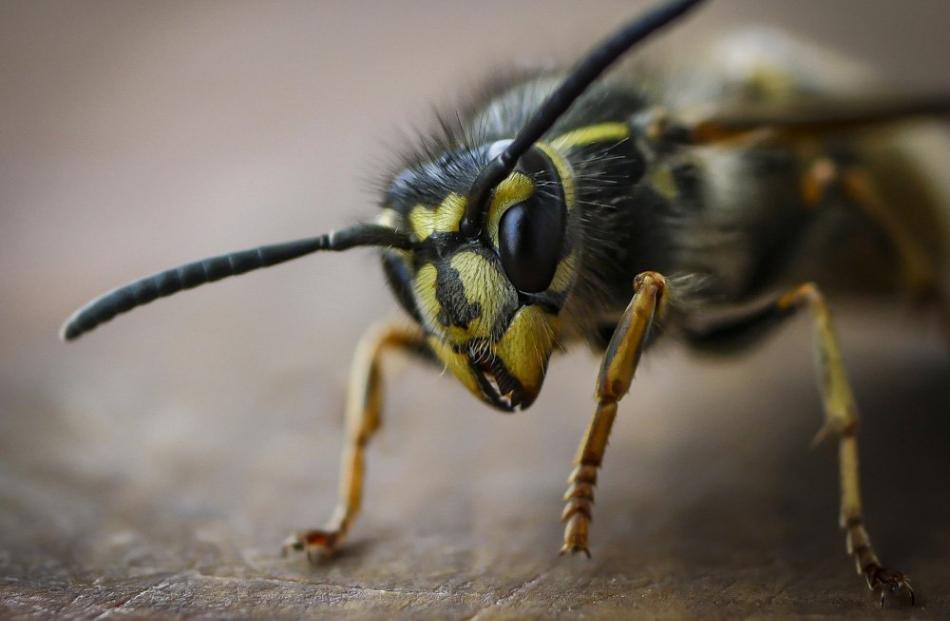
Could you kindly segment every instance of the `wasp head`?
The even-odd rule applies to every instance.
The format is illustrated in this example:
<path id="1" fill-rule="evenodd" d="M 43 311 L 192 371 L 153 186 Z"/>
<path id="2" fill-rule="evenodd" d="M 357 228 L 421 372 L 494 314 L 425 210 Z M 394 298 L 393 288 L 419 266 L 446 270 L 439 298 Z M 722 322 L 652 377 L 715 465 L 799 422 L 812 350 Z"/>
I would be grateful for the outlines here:
<path id="1" fill-rule="evenodd" d="M 522 157 L 517 168 L 494 189 L 485 221 L 476 235 L 463 235 L 460 228 L 467 204 L 466 192 L 482 165 L 508 143 L 501 141 L 475 149 L 459 149 L 402 171 L 388 188 L 382 219 L 392 227 L 408 232 L 414 243 L 410 250 L 384 250 L 383 263 L 389 281 L 399 301 L 427 331 L 430 349 L 475 396 L 503 411 L 528 408 L 540 391 L 549 359 L 559 337 L 559 313 L 576 277 L 571 215 L 573 192 L 567 162 L 546 145 L 537 145 Z"/>

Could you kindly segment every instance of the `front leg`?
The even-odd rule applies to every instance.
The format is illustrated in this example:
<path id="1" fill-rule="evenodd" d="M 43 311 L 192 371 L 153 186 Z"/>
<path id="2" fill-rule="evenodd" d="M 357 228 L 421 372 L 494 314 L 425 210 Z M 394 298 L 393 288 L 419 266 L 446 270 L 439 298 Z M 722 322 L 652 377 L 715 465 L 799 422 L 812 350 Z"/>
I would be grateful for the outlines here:
<path id="1" fill-rule="evenodd" d="M 382 393 L 383 386 L 380 362 L 384 351 L 394 349 L 415 353 L 427 350 L 421 329 L 398 323 L 386 323 L 370 329 L 362 338 L 357 348 L 351 371 L 345 416 L 346 434 L 342 455 L 338 505 L 326 528 L 301 531 L 292 534 L 284 544 L 284 554 L 291 550 L 305 551 L 311 562 L 320 556 L 333 553 L 343 541 L 361 506 L 365 464 L 365 448 L 381 423 Z"/>
<path id="2" fill-rule="evenodd" d="M 566 524 L 561 553 L 583 551 L 589 558 L 588 541 L 589 524 L 592 519 L 593 493 L 599 468 L 602 462 L 608 439 L 616 414 L 619 400 L 628 392 L 649 331 L 657 315 L 662 314 L 666 297 L 666 279 L 656 272 L 643 272 L 634 279 L 634 295 L 615 330 L 604 356 L 595 389 L 597 407 L 574 460 L 575 467 L 568 480 L 569 486 L 564 496 L 567 503 L 561 518 Z"/>

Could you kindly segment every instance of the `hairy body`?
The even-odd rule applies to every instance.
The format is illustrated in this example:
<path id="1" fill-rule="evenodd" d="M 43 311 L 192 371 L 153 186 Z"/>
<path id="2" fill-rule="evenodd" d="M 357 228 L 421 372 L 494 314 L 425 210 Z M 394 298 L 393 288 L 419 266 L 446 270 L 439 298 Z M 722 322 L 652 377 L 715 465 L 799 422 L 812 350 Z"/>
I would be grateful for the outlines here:
<path id="1" fill-rule="evenodd" d="M 631 67 L 592 87 L 552 129 L 550 143 L 569 164 L 577 200 L 568 224 L 573 246 L 571 287 L 561 299 L 547 300 L 558 312 L 558 344 L 582 338 L 602 350 L 630 299 L 630 284 L 638 273 L 649 270 L 663 273 L 671 284 L 665 326 L 699 347 L 713 343 L 705 338 L 710 318 L 739 312 L 757 300 L 803 282 L 816 282 L 827 294 L 892 295 L 925 302 L 938 301 L 947 284 L 947 245 L 950 241 L 950 187 L 940 174 L 940 163 L 950 160 L 950 133 L 937 121 L 908 121 L 794 140 L 778 138 L 765 129 L 734 140 L 693 147 L 667 143 L 655 130 L 656 123 L 684 122 L 722 108 L 785 106 L 854 97 L 874 87 L 866 71 L 769 31 L 751 31 L 725 40 L 703 64 L 665 70 Z M 457 231 L 458 220 L 439 204 L 446 193 L 463 193 L 486 157 L 478 149 L 513 136 L 561 79 L 547 73 L 495 87 L 489 97 L 460 116 L 459 124 L 408 158 L 383 201 L 383 221 L 413 233 L 412 210 L 429 209 L 447 237 Z M 422 287 L 414 279 L 429 256 L 387 249 L 382 262 L 398 299 L 410 314 L 425 325 L 427 295 L 415 295 Z M 435 297 L 442 302 L 428 330 L 439 334 L 450 326 L 464 327 L 475 313 L 465 295 L 444 291 Z M 496 312 L 510 315 L 492 320 L 503 325 L 517 307 L 513 300 Z M 446 289 L 459 286 L 458 278 L 443 278 Z M 482 254 L 493 262 L 496 247 Z"/>

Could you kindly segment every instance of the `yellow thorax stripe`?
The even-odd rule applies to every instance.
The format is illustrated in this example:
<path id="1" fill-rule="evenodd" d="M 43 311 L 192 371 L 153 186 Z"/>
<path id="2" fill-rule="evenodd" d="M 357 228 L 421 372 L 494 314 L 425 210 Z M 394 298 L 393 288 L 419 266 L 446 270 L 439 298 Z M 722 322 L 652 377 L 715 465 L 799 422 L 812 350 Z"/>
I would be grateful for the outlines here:
<path id="1" fill-rule="evenodd" d="M 572 169 L 566 155 L 574 149 L 602 142 L 618 142 L 628 139 L 630 135 L 629 128 L 626 123 L 614 122 L 607 122 L 583 127 L 569 131 L 554 138 L 548 143 L 539 142 L 535 145 L 551 160 L 557 171 L 560 178 L 568 210 L 572 209 L 575 203 L 576 191 L 576 184 Z"/>
<path id="2" fill-rule="evenodd" d="M 610 141 L 619 142 L 629 138 L 630 132 L 628 124 L 620 122 L 608 122 L 582 127 L 569 131 L 554 138 L 550 143 L 559 151 L 569 151 L 576 148 L 587 146 L 597 143 Z"/>
<path id="3" fill-rule="evenodd" d="M 573 171 L 568 161 L 558 149 L 546 143 L 540 142 L 534 145 L 541 150 L 552 162 L 560 179 L 561 186 L 564 194 L 566 207 L 569 211 L 573 208 L 575 201 L 575 185 Z"/>

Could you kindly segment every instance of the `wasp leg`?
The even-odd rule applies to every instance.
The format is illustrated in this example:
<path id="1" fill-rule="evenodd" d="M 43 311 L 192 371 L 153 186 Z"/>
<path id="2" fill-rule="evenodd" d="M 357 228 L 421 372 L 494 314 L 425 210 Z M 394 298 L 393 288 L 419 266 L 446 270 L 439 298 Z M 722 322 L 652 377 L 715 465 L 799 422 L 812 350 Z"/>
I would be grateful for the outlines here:
<path id="1" fill-rule="evenodd" d="M 950 302 L 948 294 L 940 279 L 940 268 L 933 253 L 927 251 L 925 245 L 918 240 L 906 221 L 894 210 L 888 208 L 886 201 L 872 175 L 859 165 L 839 166 L 830 158 L 824 157 L 817 160 L 802 178 L 803 199 L 810 208 L 817 208 L 832 189 L 839 188 L 877 226 L 893 246 L 902 270 L 902 286 L 910 294 L 912 302 L 934 308 L 944 336 L 950 339 Z"/>
<path id="2" fill-rule="evenodd" d="M 569 487 L 563 498 L 567 503 L 561 518 L 566 524 L 561 554 L 583 552 L 589 557 L 588 542 L 589 524 L 592 519 L 592 507 L 598 469 L 602 462 L 611 428 L 616 415 L 618 402 L 629 390 L 645 341 L 655 317 L 662 312 L 666 295 L 666 280 L 657 272 L 643 272 L 634 279 L 634 295 L 615 330 L 605 353 L 595 388 L 597 407 L 575 457 L 573 470 L 568 480 Z"/>
<path id="3" fill-rule="evenodd" d="M 882 195 L 870 174 L 865 170 L 857 166 L 849 166 L 840 171 L 840 181 L 844 191 L 884 232 L 894 246 L 904 270 L 903 280 L 909 291 L 921 302 L 930 302 L 938 299 L 939 289 L 938 267 L 903 219 L 898 215 L 898 211 L 888 208 Z"/>
<path id="4" fill-rule="evenodd" d="M 870 173 L 858 165 L 841 166 L 828 156 L 816 160 L 802 178 L 802 194 L 806 204 L 811 208 L 818 208 L 832 190 L 837 188 L 860 209 L 880 230 L 893 245 L 903 272 L 903 285 L 920 302 L 939 301 L 938 266 L 897 211 L 888 208 L 885 199 Z"/>
<path id="5" fill-rule="evenodd" d="M 386 323 L 370 329 L 362 338 L 357 348 L 352 366 L 348 392 L 345 419 L 345 441 L 342 454 L 338 504 L 332 517 L 325 528 L 295 532 L 286 541 L 282 549 L 285 555 L 292 550 L 305 551 L 309 560 L 314 561 L 321 556 L 332 554 L 341 544 L 359 511 L 361 505 L 365 465 L 364 451 L 372 435 L 380 428 L 383 385 L 380 364 L 383 352 L 394 349 L 417 353 L 425 350 L 424 336 L 419 329 L 396 323 Z"/>
<path id="6" fill-rule="evenodd" d="M 913 300 L 921 305 L 935 307 L 944 335 L 950 337 L 950 305 L 939 275 L 940 269 L 935 259 L 915 237 L 913 232 L 895 210 L 889 209 L 877 185 L 871 175 L 860 166 L 850 166 L 843 169 L 840 174 L 843 191 L 875 222 L 891 241 L 900 259 L 903 270 L 903 283 Z"/>
<path id="7" fill-rule="evenodd" d="M 824 401 L 825 422 L 813 442 L 817 444 L 833 435 L 838 436 L 841 493 L 840 526 L 846 532 L 846 551 L 854 558 L 857 572 L 865 577 L 870 590 L 880 592 L 883 607 L 887 592 L 894 594 L 906 593 L 914 604 L 914 593 L 908 579 L 900 572 L 883 567 L 873 549 L 863 521 L 859 479 L 858 447 L 857 442 L 858 414 L 854 399 L 844 368 L 838 342 L 827 306 L 819 289 L 812 283 L 806 283 L 781 296 L 775 304 L 781 312 L 807 306 L 813 314 L 820 376 L 820 390 Z"/>

